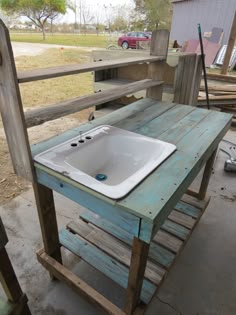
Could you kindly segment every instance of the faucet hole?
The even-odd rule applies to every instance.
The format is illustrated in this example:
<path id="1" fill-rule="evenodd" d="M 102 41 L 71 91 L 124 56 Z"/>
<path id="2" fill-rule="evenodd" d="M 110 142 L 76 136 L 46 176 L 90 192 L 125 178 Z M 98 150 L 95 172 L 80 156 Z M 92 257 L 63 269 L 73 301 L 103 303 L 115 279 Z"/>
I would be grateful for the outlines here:
<path id="1" fill-rule="evenodd" d="M 82 140 L 77 141 L 80 143 L 84 143 L 85 141 L 81 139 Z"/>
<path id="2" fill-rule="evenodd" d="M 90 140 L 93 138 L 90 136 L 86 136 L 85 139 Z"/>
<path id="3" fill-rule="evenodd" d="M 76 147 L 77 145 L 77 143 L 71 143 L 72 148 L 73 147 Z"/>

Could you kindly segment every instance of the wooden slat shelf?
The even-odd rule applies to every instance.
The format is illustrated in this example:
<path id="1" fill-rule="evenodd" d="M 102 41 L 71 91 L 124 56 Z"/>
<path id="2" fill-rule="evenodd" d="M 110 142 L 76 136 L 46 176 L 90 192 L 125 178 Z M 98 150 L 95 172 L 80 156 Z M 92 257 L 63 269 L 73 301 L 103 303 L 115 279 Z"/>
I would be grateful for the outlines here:
<path id="1" fill-rule="evenodd" d="M 45 108 L 41 108 L 32 110 L 25 113 L 26 124 L 28 128 L 34 126 L 41 124 L 46 121 L 53 120 L 85 109 L 94 106 L 99 105 L 126 95 L 128 95 L 137 91 L 144 90 L 151 87 L 162 85 L 164 81 L 157 81 L 150 79 L 146 79 L 127 84 L 124 86 L 113 88 L 91 95 L 77 98 L 61 102 L 54 105 L 48 106 Z"/>
<path id="2" fill-rule="evenodd" d="M 91 212 L 86 212 L 81 215 L 79 220 L 69 223 L 66 229 L 61 231 L 59 235 L 61 245 L 110 278 L 124 288 L 127 288 L 128 278 L 128 272 L 130 263 L 132 243 L 132 234 L 127 232 L 101 217 Z M 141 298 L 144 303 L 148 304 L 173 264 L 177 256 L 183 248 L 205 210 L 209 202 L 209 197 L 199 203 L 198 198 L 186 196 L 187 203 L 184 196 L 182 201 L 177 204 L 169 216 L 168 220 L 164 223 L 153 239 L 150 246 L 149 256 L 145 273 L 145 277 L 142 289 Z M 39 260 L 43 259 L 40 254 Z M 166 225 L 172 227 L 167 229 Z"/>
<path id="3" fill-rule="evenodd" d="M 66 65 L 54 67 L 31 70 L 20 72 L 19 71 L 17 75 L 19 83 L 23 83 L 54 78 L 62 76 L 72 75 L 82 73 L 101 70 L 110 69 L 121 67 L 125 67 L 125 66 L 134 64 L 143 63 L 147 63 L 165 60 L 166 56 L 160 57 L 162 56 L 142 56 L 140 57 L 134 57 L 124 58 L 113 60 L 107 61 L 103 61 L 88 63 L 70 65 Z"/>

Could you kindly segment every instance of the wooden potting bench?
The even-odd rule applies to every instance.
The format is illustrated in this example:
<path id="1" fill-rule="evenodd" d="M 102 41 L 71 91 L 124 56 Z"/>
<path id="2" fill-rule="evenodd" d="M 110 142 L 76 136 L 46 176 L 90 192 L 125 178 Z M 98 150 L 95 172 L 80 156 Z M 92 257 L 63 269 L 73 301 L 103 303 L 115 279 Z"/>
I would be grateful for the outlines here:
<path id="1" fill-rule="evenodd" d="M 5 247 L 8 242 L 8 239 L 0 216 L 0 282 L 7 297 L 7 302 L 0 298 L 0 315 L 30 315 L 31 313 L 27 304 L 28 298 L 23 292 L 18 281 L 11 262 Z"/>
<path id="2" fill-rule="evenodd" d="M 1 22 L 0 31 L 0 50 L 2 58 L 0 73 L 1 112 L 14 167 L 17 174 L 33 182 L 44 246 L 37 254 L 38 259 L 51 275 L 65 282 L 77 292 L 110 314 L 115 315 L 142 314 L 158 288 L 201 217 L 209 202 L 206 192 L 218 144 L 230 126 L 231 115 L 201 109 L 191 106 L 162 102 L 163 68 L 167 53 L 169 32 L 162 30 L 153 32 L 150 56 L 57 67 L 17 73 L 15 67 L 9 36 L 5 27 Z M 107 124 L 173 143 L 177 146 L 177 151 L 155 170 L 125 197 L 119 200 L 110 199 L 72 180 L 68 177 L 33 161 L 32 156 L 102 124 Z M 146 79 L 108 90 L 89 96 L 63 102 L 45 109 L 33 110 L 24 114 L 19 91 L 19 83 L 27 82 L 92 71 L 117 68 L 139 63 L 149 63 L 148 75 Z M 26 128 L 93 106 L 98 105 L 143 89 L 148 89 L 145 98 L 109 114 L 30 147 Z M 117 306 L 77 276 L 62 263 L 61 247 L 64 247 L 107 276 L 126 290 L 126 297 L 122 308 Z M 85 213 L 77 220 L 58 233 L 56 214 L 53 197 L 54 190 L 92 211 Z M 187 189 L 204 165 L 206 164 L 201 185 L 198 193 Z"/>

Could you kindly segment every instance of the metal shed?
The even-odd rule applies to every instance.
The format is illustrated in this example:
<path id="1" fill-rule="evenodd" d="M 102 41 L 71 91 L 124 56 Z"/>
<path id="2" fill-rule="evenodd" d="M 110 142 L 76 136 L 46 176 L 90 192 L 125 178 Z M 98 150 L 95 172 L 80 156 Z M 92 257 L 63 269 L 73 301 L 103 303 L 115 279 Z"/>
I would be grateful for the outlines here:
<path id="1" fill-rule="evenodd" d="M 170 35 L 172 40 L 178 40 L 179 43 L 182 44 L 189 39 L 198 37 L 197 30 L 197 24 L 201 23 L 203 33 L 204 32 L 211 31 L 213 27 L 223 28 L 224 32 L 224 35 L 222 44 L 227 44 L 229 37 L 230 31 L 236 8 L 236 0 L 172 0 L 173 8 L 173 15 L 171 31 Z"/>

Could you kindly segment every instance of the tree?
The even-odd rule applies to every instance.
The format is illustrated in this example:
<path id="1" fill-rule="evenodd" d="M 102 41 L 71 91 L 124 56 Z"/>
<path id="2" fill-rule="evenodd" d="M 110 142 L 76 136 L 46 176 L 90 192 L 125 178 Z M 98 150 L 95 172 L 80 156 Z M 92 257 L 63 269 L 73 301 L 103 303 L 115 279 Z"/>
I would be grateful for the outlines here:
<path id="1" fill-rule="evenodd" d="M 0 0 L 1 8 L 10 14 L 16 14 L 20 16 L 24 16 L 31 20 L 33 24 L 42 30 L 43 36 L 44 41 L 46 37 L 45 32 L 45 27 L 48 20 L 55 20 L 59 14 L 66 14 L 66 0 Z"/>
<path id="2" fill-rule="evenodd" d="M 136 0 L 135 3 L 136 7 L 135 9 L 136 13 L 136 17 L 134 23 L 133 23 L 136 27 L 140 27 L 142 24 L 142 27 L 151 30 L 157 29 L 160 25 L 164 24 L 166 28 L 170 28 L 171 16 L 171 7 L 170 0 Z M 138 23 L 136 25 L 135 22 L 136 22 Z"/>
<path id="3" fill-rule="evenodd" d="M 84 1 L 80 1 L 80 11 L 81 17 L 83 21 L 83 25 L 84 33 L 87 34 L 87 25 L 93 21 L 94 19 L 94 17 L 91 11 L 89 6 L 86 1 L 87 0 L 82 0 Z"/>

